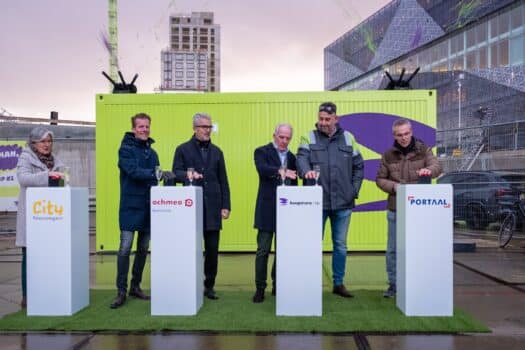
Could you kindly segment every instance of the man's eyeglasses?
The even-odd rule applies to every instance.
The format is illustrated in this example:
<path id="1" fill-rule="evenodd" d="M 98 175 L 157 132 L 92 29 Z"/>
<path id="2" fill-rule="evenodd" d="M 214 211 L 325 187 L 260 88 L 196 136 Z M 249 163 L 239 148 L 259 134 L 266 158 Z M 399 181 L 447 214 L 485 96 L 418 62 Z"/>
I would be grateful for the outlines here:
<path id="1" fill-rule="evenodd" d="M 213 127 L 214 126 L 208 125 L 197 125 L 196 127 L 204 129 L 211 130 Z"/>
<path id="2" fill-rule="evenodd" d="M 41 144 L 51 144 L 54 142 L 51 140 L 42 140 L 41 141 L 37 141 L 33 142 L 36 144 L 40 143 Z"/>

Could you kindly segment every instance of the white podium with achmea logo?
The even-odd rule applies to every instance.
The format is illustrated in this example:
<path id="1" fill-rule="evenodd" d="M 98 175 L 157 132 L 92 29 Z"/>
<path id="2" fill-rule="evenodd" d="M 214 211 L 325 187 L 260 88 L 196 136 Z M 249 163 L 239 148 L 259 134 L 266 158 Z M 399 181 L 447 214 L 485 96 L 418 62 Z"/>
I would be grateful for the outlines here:
<path id="1" fill-rule="evenodd" d="M 278 186 L 277 191 L 276 216 L 276 314 L 284 316 L 322 316 L 322 188 L 318 186 Z"/>
<path id="2" fill-rule="evenodd" d="M 89 305 L 89 213 L 88 192 L 87 188 L 55 187 L 33 187 L 27 189 L 26 196 L 27 281 L 27 314 L 33 316 L 50 316 L 71 315 Z"/>
<path id="3" fill-rule="evenodd" d="M 396 303 L 399 309 L 407 316 L 453 316 L 453 190 L 451 185 L 446 184 L 434 185 L 415 184 L 413 185 L 399 185 L 396 198 L 397 218 L 397 290 Z"/>
<path id="4" fill-rule="evenodd" d="M 203 303 L 203 250 L 202 246 L 203 222 L 202 188 L 197 186 L 189 186 L 183 187 L 177 186 L 151 187 L 151 315 L 196 315 Z"/>

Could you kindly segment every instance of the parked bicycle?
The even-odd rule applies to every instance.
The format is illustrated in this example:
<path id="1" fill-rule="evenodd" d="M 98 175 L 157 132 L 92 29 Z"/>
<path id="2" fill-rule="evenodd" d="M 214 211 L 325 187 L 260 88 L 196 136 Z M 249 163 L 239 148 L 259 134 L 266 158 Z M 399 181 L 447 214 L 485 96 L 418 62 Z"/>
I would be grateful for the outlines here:
<path id="1" fill-rule="evenodd" d="M 525 221 L 525 193 L 520 193 L 518 200 L 511 204 L 506 214 L 505 215 L 499 230 L 499 247 L 503 248 L 509 243 L 512 238 L 514 233 L 519 229 L 523 228 Z"/>

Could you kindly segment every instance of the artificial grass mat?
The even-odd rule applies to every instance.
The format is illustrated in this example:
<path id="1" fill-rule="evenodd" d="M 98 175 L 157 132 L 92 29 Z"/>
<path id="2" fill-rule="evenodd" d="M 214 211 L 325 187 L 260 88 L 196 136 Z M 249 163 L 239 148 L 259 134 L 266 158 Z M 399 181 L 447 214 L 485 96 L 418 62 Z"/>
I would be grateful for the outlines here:
<path id="1" fill-rule="evenodd" d="M 254 254 L 220 254 L 216 290 L 221 299 L 214 301 L 204 298 L 204 303 L 197 316 L 150 316 L 150 302 L 129 298 L 124 306 L 116 310 L 108 308 L 116 293 L 114 285 L 116 258 L 109 256 L 96 257 L 93 262 L 96 266 L 96 281 L 90 293 L 90 305 L 73 316 L 35 316 L 27 317 L 24 309 L 0 319 L 0 330 L 7 331 L 120 331 L 143 332 L 171 330 L 176 331 L 247 332 L 311 332 L 334 333 L 361 332 L 394 333 L 443 333 L 490 332 L 487 327 L 456 307 L 453 317 L 407 317 L 395 306 L 395 300 L 383 298 L 382 293 L 386 286 L 384 255 L 349 255 L 347 263 L 347 272 L 344 282 L 355 296 L 352 300 L 331 294 L 331 254 L 323 255 L 323 317 L 295 317 L 275 315 L 275 297 L 267 293 L 264 303 L 254 304 L 251 300 L 254 290 Z M 150 269 L 147 265 L 144 272 L 143 289 L 149 288 Z"/>
<path id="2" fill-rule="evenodd" d="M 442 333 L 489 332 L 486 327 L 456 307 L 453 317 L 406 317 L 397 308 L 393 299 L 384 299 L 381 291 L 357 290 L 353 299 L 345 299 L 327 292 L 323 293 L 323 317 L 284 317 L 275 315 L 275 297 L 267 295 L 264 303 L 256 304 L 251 302 L 252 293 L 244 291 L 218 291 L 220 299 L 216 301 L 206 300 L 196 316 L 150 316 L 150 302 L 129 298 L 123 307 L 113 310 L 108 307 L 115 295 L 114 291 L 106 290 L 91 290 L 90 305 L 73 316 L 59 317 L 26 316 L 25 309 L 0 319 L 0 329 L 6 331 L 131 331 L 141 332 L 173 330 L 180 331 L 247 332 L 321 332 L 325 333 L 356 332 L 400 333 Z"/>

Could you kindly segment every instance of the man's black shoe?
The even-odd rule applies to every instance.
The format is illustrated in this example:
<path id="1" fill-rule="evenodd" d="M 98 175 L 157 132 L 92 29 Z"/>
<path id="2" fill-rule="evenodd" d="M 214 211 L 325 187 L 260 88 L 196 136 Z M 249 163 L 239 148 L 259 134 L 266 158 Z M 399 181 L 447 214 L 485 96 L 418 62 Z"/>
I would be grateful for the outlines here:
<path id="1" fill-rule="evenodd" d="M 150 296 L 145 294 L 144 293 L 140 288 L 141 287 L 135 287 L 129 290 L 129 296 L 135 297 L 135 298 L 143 300 L 150 300 Z"/>
<path id="2" fill-rule="evenodd" d="M 204 292 L 204 297 L 205 295 L 208 299 L 215 300 L 219 299 L 219 297 L 218 297 L 213 289 L 214 288 L 206 288 Z"/>
<path id="3" fill-rule="evenodd" d="M 125 303 L 126 299 L 126 293 L 121 291 L 119 291 L 116 298 L 115 298 L 110 306 L 111 309 L 115 309 L 120 307 Z"/>
<path id="4" fill-rule="evenodd" d="M 383 294 L 384 297 L 387 298 L 391 298 L 395 296 L 396 296 L 396 286 L 391 284 L 390 284 L 388 288 Z"/>
<path id="5" fill-rule="evenodd" d="M 265 293 L 263 289 L 257 289 L 252 299 L 253 303 L 259 303 L 263 302 L 265 297 L 264 296 Z"/>
<path id="6" fill-rule="evenodd" d="M 340 296 L 347 298 L 353 298 L 353 296 L 346 288 L 343 284 L 332 287 L 334 288 L 333 289 L 333 293 Z"/>

